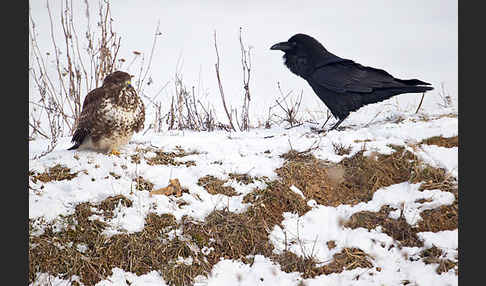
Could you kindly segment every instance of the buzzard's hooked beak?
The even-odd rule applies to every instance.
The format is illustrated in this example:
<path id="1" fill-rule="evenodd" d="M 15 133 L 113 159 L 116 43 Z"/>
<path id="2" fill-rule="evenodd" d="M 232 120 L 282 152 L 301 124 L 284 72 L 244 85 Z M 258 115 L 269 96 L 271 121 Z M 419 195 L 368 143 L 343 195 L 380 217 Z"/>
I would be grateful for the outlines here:
<path id="1" fill-rule="evenodd" d="M 132 81 L 127 81 L 126 83 L 128 87 L 132 87 L 131 82 Z"/>
<path id="2" fill-rule="evenodd" d="M 269 49 L 274 50 L 288 51 L 294 48 L 295 47 L 295 43 L 293 42 L 282 42 L 275 44 Z"/>

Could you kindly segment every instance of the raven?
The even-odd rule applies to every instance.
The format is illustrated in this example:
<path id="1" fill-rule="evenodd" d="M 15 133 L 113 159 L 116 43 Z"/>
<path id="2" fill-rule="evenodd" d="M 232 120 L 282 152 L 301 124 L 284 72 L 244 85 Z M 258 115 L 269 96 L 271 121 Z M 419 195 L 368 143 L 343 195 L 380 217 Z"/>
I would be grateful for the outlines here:
<path id="1" fill-rule="evenodd" d="M 305 79 L 310 85 L 314 91 L 330 110 L 333 116 L 339 120 L 330 130 L 336 129 L 349 115 L 351 111 L 355 111 L 367 104 L 380 102 L 398 94 L 409 93 L 421 93 L 433 89 L 430 84 L 417 79 L 399 80 L 383 70 L 365 66 L 348 59 L 341 58 L 327 51 L 322 44 L 312 37 L 304 34 L 296 34 L 287 41 L 278 43 L 272 46 L 270 50 L 280 50 L 284 52 L 284 63 L 291 72 Z"/>

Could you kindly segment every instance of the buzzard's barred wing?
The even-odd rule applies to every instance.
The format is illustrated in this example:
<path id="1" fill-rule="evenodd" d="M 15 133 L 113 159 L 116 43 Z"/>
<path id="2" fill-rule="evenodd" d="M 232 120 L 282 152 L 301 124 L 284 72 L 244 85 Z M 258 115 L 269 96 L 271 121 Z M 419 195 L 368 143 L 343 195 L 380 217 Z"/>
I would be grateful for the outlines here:
<path id="1" fill-rule="evenodd" d="M 141 110 L 140 115 L 137 120 L 134 129 L 137 133 L 138 132 L 142 131 L 144 127 L 145 115 L 145 107 L 143 101 L 139 99 L 139 103 L 141 106 Z"/>
<path id="2" fill-rule="evenodd" d="M 79 117 L 76 129 L 72 138 L 71 142 L 76 144 L 67 150 L 77 149 L 83 142 L 85 140 L 86 136 L 90 134 L 93 123 L 97 116 L 97 112 L 102 101 L 105 96 L 105 90 L 101 88 L 96 88 L 87 94 L 84 100 L 81 113 Z"/>

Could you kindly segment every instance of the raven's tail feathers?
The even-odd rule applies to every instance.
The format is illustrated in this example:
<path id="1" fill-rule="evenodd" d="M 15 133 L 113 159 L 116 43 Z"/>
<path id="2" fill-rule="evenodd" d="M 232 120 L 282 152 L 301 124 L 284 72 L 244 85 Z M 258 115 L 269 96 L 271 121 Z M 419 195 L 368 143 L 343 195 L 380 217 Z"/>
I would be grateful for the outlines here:
<path id="1" fill-rule="evenodd" d="M 397 81 L 410 86 L 425 85 L 431 85 L 430 83 L 424 82 L 420 80 L 416 79 L 410 79 L 406 80 L 398 79 L 394 79 Z"/>
<path id="2" fill-rule="evenodd" d="M 398 87 L 381 89 L 376 89 L 373 93 L 373 95 L 369 95 L 361 96 L 361 104 L 364 105 L 380 102 L 400 94 L 411 93 L 423 93 L 427 91 L 433 90 L 433 87 L 429 86 L 406 86 L 402 87 Z"/>

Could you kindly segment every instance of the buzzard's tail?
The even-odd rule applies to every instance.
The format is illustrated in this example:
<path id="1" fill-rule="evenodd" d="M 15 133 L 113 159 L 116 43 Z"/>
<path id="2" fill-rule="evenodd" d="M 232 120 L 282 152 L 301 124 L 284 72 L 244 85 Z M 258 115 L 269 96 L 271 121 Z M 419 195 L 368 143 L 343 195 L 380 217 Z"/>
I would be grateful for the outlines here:
<path id="1" fill-rule="evenodd" d="M 74 143 L 76 144 L 71 147 L 66 150 L 73 150 L 79 148 L 79 146 L 82 144 L 78 143 Z"/>
<path id="2" fill-rule="evenodd" d="M 86 138 L 89 133 L 89 130 L 85 128 L 77 128 L 72 138 L 71 142 L 75 143 L 73 146 L 66 150 L 73 150 L 79 148 L 79 147 L 83 142 Z"/>

